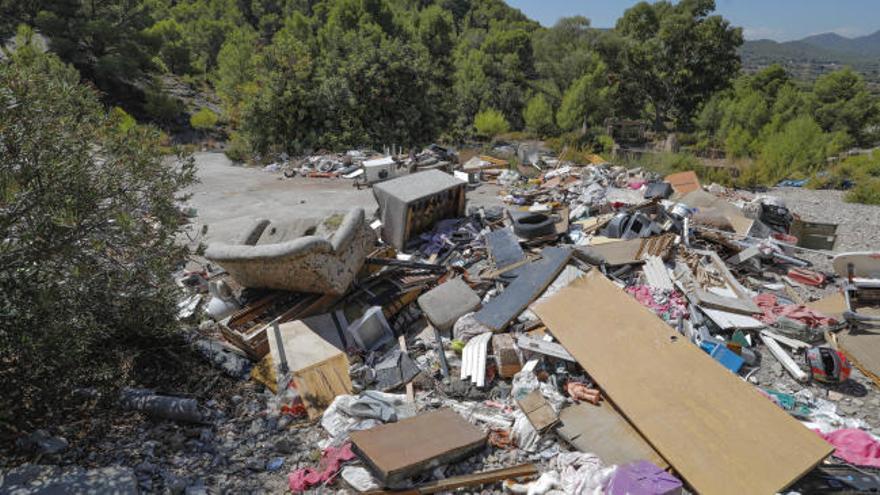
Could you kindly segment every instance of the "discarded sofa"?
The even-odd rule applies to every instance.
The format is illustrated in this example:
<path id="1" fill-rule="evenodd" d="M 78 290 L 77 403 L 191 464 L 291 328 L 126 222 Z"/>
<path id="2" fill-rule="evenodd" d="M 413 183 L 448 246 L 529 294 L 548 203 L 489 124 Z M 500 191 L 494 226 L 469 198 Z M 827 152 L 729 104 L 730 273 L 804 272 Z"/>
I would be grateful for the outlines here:
<path id="1" fill-rule="evenodd" d="M 333 234 L 327 238 L 317 235 L 308 235 L 291 240 L 282 239 L 278 243 L 261 244 L 260 239 L 274 232 L 268 220 L 261 220 L 245 237 L 245 243 L 237 245 L 211 244 L 204 254 L 206 258 L 221 265 L 237 282 L 246 287 L 257 287 L 302 292 L 340 295 L 346 292 L 363 264 L 368 253 L 375 243 L 375 234 L 365 221 L 364 209 L 356 208 L 347 213 Z"/>
<path id="2" fill-rule="evenodd" d="M 382 224 L 381 235 L 383 240 L 398 249 L 402 249 L 411 238 L 429 229 L 439 220 L 465 216 L 465 188 L 467 183 L 450 175 L 437 170 L 429 170 L 401 177 L 374 185 L 373 193 L 379 206 Z"/>

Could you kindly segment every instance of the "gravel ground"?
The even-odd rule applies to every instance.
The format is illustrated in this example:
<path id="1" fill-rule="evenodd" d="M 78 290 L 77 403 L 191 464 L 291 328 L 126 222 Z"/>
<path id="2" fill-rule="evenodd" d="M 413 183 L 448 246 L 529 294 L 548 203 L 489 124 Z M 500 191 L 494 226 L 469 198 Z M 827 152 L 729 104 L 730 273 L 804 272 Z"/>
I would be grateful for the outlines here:
<path id="1" fill-rule="evenodd" d="M 785 200 L 789 209 L 806 221 L 838 224 L 838 235 L 835 252 L 872 250 L 880 248 L 880 206 L 847 203 L 843 201 L 844 191 L 824 190 L 812 190 L 800 188 L 775 188 L 768 193 Z"/>

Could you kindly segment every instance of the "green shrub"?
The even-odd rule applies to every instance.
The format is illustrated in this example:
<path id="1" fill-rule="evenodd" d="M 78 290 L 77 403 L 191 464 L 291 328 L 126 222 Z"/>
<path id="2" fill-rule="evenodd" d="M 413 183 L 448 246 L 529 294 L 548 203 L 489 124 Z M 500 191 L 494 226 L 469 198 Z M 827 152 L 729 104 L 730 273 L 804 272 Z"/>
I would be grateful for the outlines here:
<path id="1" fill-rule="evenodd" d="M 813 119 L 807 116 L 801 116 L 787 123 L 782 130 L 769 136 L 761 148 L 757 171 L 760 182 L 766 185 L 773 185 L 786 178 L 799 178 L 808 177 L 825 168 L 826 164 L 828 137 Z"/>
<path id="2" fill-rule="evenodd" d="M 170 275 L 185 258 L 186 250 L 175 241 L 183 223 L 176 203 L 181 191 L 195 180 L 192 160 L 182 157 L 170 167 L 160 151 L 160 133 L 148 126 L 131 126 L 123 133 L 119 126 L 127 121 L 119 111 L 106 112 L 93 91 L 80 83 L 80 74 L 50 54 L 21 59 L 17 53 L 0 65 L 0 128 L 3 134 L 0 156 L 0 204 L 8 214 L 1 223 L 0 304 L 0 423 L 31 427 L 46 412 L 61 416 L 75 388 L 90 386 L 110 388 L 139 378 L 134 364 L 144 349 L 161 347 L 179 330 L 176 306 L 180 292 Z"/>
<path id="3" fill-rule="evenodd" d="M 529 101 L 524 111 L 523 115 L 525 123 L 527 129 L 539 135 L 545 135 L 553 133 L 555 129 L 554 114 L 553 110 L 543 95 L 538 94 Z"/>
<path id="4" fill-rule="evenodd" d="M 845 201 L 853 203 L 859 203 L 876 205 L 880 205 L 880 179 L 872 178 L 866 178 L 857 182 L 853 189 L 847 192 L 844 197 Z"/>
<path id="5" fill-rule="evenodd" d="M 503 133 L 509 132 L 509 124 L 502 113 L 491 108 L 478 113 L 475 117 L 474 124 L 477 135 L 486 138 L 491 138 Z"/>
<path id="6" fill-rule="evenodd" d="M 181 115 L 183 108 L 181 102 L 175 98 L 167 95 L 160 89 L 154 87 L 147 90 L 145 96 L 144 110 L 150 117 L 162 123 L 169 123 Z"/>
<path id="7" fill-rule="evenodd" d="M 251 145 L 245 137 L 240 132 L 232 132 L 226 147 L 225 152 L 226 156 L 231 160 L 235 162 L 246 162 L 251 159 L 253 150 Z"/>
<path id="8" fill-rule="evenodd" d="M 203 108 L 190 117 L 190 123 L 193 128 L 197 130 L 207 130 L 215 127 L 219 119 L 217 115 L 211 109 Z"/>
<path id="9" fill-rule="evenodd" d="M 112 119 L 117 122 L 118 129 L 123 133 L 128 132 L 136 127 L 137 123 L 133 117 L 120 107 L 113 107 L 110 113 Z"/>

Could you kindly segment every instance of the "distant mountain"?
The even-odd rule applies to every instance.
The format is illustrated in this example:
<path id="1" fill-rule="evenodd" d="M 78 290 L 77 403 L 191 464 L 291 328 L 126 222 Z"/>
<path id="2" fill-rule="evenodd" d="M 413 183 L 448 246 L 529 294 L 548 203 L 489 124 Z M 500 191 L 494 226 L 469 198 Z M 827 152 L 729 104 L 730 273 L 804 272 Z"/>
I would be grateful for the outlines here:
<path id="1" fill-rule="evenodd" d="M 870 35 L 853 38 L 849 38 L 833 33 L 827 33 L 810 36 L 800 40 L 785 42 L 778 42 L 766 39 L 746 41 L 740 49 L 740 53 L 745 70 L 757 70 L 775 63 L 783 65 L 799 77 L 810 80 L 825 72 L 847 65 L 862 73 L 870 81 L 875 83 L 880 82 L 880 30 Z"/>
<path id="2" fill-rule="evenodd" d="M 869 35 L 853 38 L 849 38 L 833 33 L 826 33 L 807 37 L 799 41 L 820 48 L 846 54 L 863 57 L 880 57 L 880 30 Z"/>

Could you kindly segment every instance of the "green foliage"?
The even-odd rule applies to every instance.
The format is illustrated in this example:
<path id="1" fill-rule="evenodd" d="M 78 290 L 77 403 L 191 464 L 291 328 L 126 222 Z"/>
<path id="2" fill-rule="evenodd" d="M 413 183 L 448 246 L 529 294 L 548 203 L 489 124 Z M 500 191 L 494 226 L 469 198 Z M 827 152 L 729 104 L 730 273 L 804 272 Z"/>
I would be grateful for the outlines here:
<path id="1" fill-rule="evenodd" d="M 759 180 L 765 184 L 774 184 L 785 178 L 799 178 L 808 177 L 825 167 L 828 150 L 828 138 L 816 122 L 808 116 L 801 116 L 786 124 L 781 131 L 770 136 L 762 146 L 757 164 L 757 172 Z"/>
<path id="2" fill-rule="evenodd" d="M 617 23 L 616 30 L 623 37 L 620 67 L 627 91 L 632 91 L 634 95 L 652 117 L 657 128 L 663 128 L 667 119 L 672 119 L 678 127 L 687 127 L 700 106 L 717 91 L 726 87 L 739 70 L 740 64 L 737 49 L 743 42 L 741 29 L 732 27 L 729 22 L 720 16 L 710 14 L 715 8 L 715 0 L 686 0 L 674 4 L 668 1 L 641 2 L 626 11 Z"/>
<path id="3" fill-rule="evenodd" d="M 507 132 L 510 128 L 509 124 L 502 113 L 491 108 L 478 113 L 475 117 L 474 125 L 477 135 L 482 137 L 491 138 Z"/>
<path id="4" fill-rule="evenodd" d="M 550 134 L 555 130 L 554 115 L 553 110 L 547 100 L 543 95 L 539 94 L 530 99 L 523 114 L 526 128 L 530 131 L 540 135 L 546 135 Z"/>
<path id="5" fill-rule="evenodd" d="M 861 76 L 849 68 L 826 74 L 818 78 L 814 86 L 814 91 L 816 107 L 814 113 L 815 119 L 826 132 L 841 131 L 845 132 L 854 139 L 857 144 L 862 145 L 869 144 L 869 129 L 873 126 L 880 124 L 880 109 L 875 99 L 871 97 Z"/>
<path id="6" fill-rule="evenodd" d="M 849 202 L 876 205 L 880 205 L 880 179 L 875 178 L 871 178 L 857 183 L 854 188 L 846 193 L 844 197 L 845 201 Z"/>
<path id="7" fill-rule="evenodd" d="M 126 133 L 134 129 L 138 125 L 135 119 L 121 108 L 119 107 L 113 107 L 110 112 L 111 119 L 115 120 L 116 125 L 120 132 Z"/>
<path id="8" fill-rule="evenodd" d="M 156 84 L 146 89 L 145 96 L 144 111 L 152 118 L 163 123 L 169 123 L 181 115 L 183 108 L 181 102 L 177 99 L 164 93 Z"/>
<path id="9" fill-rule="evenodd" d="M 25 48 L 0 65 L 0 94 L 2 141 L 0 145 L 0 208 L 3 212 L 0 224 L 0 319 L 0 375 L 3 385 L 0 401 L 0 421 L 30 428 L 36 416 L 48 412 L 59 413 L 77 387 L 114 385 L 133 378 L 133 362 L 140 349 L 161 345 L 161 337 L 177 331 L 176 303 L 179 292 L 169 275 L 183 258 L 183 249 L 175 241 L 182 223 L 176 204 L 181 190 L 194 180 L 193 162 L 183 156 L 169 166 L 160 151 L 158 130 L 132 125 L 121 111 L 106 112 L 91 89 L 80 83 L 80 74 L 51 55 L 39 55 Z"/>
<path id="10" fill-rule="evenodd" d="M 568 131 L 578 128 L 586 129 L 588 127 L 601 124 L 610 113 L 609 101 L 608 97 L 610 90 L 605 79 L 605 66 L 600 61 L 591 72 L 584 75 L 575 81 L 565 92 L 557 116 L 557 123 L 560 129 Z"/>
<path id="11" fill-rule="evenodd" d="M 202 108 L 190 117 L 190 123 L 193 128 L 199 130 L 206 130 L 214 128 L 217 124 L 219 119 L 216 113 L 206 108 Z"/>

